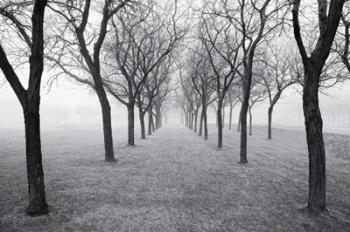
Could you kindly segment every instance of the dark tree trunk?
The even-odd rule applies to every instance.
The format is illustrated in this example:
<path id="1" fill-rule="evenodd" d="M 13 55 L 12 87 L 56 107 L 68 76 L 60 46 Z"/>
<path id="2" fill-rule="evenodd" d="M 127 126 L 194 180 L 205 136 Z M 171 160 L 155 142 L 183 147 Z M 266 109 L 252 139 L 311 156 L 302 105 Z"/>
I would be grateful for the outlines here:
<path id="1" fill-rule="evenodd" d="M 45 8 L 47 4 L 47 0 L 36 0 L 34 3 L 33 12 L 31 17 L 32 25 L 32 34 L 30 48 L 31 54 L 29 58 L 29 71 L 28 88 L 26 91 L 20 81 L 12 66 L 8 60 L 5 52 L 0 43 L 0 68 L 11 86 L 22 106 L 24 117 L 25 126 L 26 156 L 29 202 L 26 212 L 32 216 L 36 216 L 46 214 L 48 213 L 48 206 L 46 202 L 45 192 L 44 175 L 42 164 L 41 142 L 40 131 L 40 88 L 44 64 L 43 60 L 44 41 L 43 36 L 44 32 L 43 28 Z"/>
<path id="2" fill-rule="evenodd" d="M 207 140 L 208 140 L 208 131 L 207 116 L 207 108 L 205 105 L 203 113 L 203 117 L 204 133 L 204 139 Z"/>
<path id="3" fill-rule="evenodd" d="M 303 95 L 303 107 L 305 120 L 305 124 L 308 148 L 309 166 L 309 186 L 308 209 L 313 212 L 318 212 L 326 210 L 326 164 L 325 149 L 323 137 L 323 124 L 319 106 L 318 93 L 320 73 L 313 71 L 313 68 L 310 64 L 306 72 Z"/>
<path id="4" fill-rule="evenodd" d="M 152 122 L 153 118 L 152 113 L 153 109 L 152 108 L 154 107 L 150 106 L 148 110 L 148 135 L 152 135 Z"/>
<path id="5" fill-rule="evenodd" d="M 101 106 L 103 123 L 104 140 L 105 156 L 105 161 L 109 162 L 113 162 L 115 161 L 114 154 L 114 150 L 112 133 L 111 116 L 111 109 L 106 95 L 104 91 L 102 94 L 98 94 Z"/>
<path id="6" fill-rule="evenodd" d="M 268 139 L 271 140 L 272 138 L 272 119 L 273 107 L 275 106 L 271 105 L 270 106 L 268 109 Z"/>
<path id="7" fill-rule="evenodd" d="M 249 106 L 250 88 L 250 82 L 247 81 L 247 83 L 243 83 L 243 98 L 241 110 L 241 116 L 240 114 L 241 122 L 241 129 L 240 158 L 240 163 L 248 163 L 247 156 L 247 115 Z"/>
<path id="8" fill-rule="evenodd" d="M 218 148 L 222 148 L 223 138 L 223 127 L 222 110 L 222 103 L 220 99 L 218 103 L 217 114 L 217 120 L 218 136 Z"/>
<path id="9" fill-rule="evenodd" d="M 294 34 L 303 62 L 305 76 L 303 90 L 303 108 L 304 112 L 306 133 L 308 149 L 309 165 L 309 185 L 308 208 L 310 212 L 317 213 L 326 210 L 326 165 L 325 150 L 323 136 L 323 123 L 319 107 L 318 94 L 320 82 L 320 76 L 325 63 L 330 53 L 339 24 L 345 0 L 332 0 L 329 4 L 329 9 L 327 9 L 328 5 L 328 1 L 318 1 L 319 26 L 320 34 L 315 48 L 311 53 L 311 57 L 308 56 L 304 45 L 302 39 L 299 21 L 299 14 L 300 0 L 295 0 L 292 11 L 293 17 L 293 22 Z"/>
<path id="10" fill-rule="evenodd" d="M 187 112 L 183 113 L 185 114 L 185 126 L 188 127 L 189 127 L 188 113 Z"/>
<path id="11" fill-rule="evenodd" d="M 145 118 L 145 112 L 144 114 L 140 108 L 139 113 L 140 124 L 141 134 L 141 139 L 146 139 L 146 134 L 145 125 L 145 121 L 144 116 Z"/>
<path id="12" fill-rule="evenodd" d="M 32 216 L 46 214 L 48 213 L 48 206 L 46 202 L 45 194 L 44 175 L 42 164 L 41 142 L 40 137 L 40 126 L 39 103 L 39 99 L 36 103 L 28 101 L 28 105 L 24 111 L 25 125 L 26 151 L 27 173 L 28 182 L 29 204 L 27 209 L 27 213 Z"/>
<path id="13" fill-rule="evenodd" d="M 251 108 L 249 108 L 249 135 L 252 136 L 252 115 Z"/>
<path id="14" fill-rule="evenodd" d="M 203 118 L 204 113 L 203 115 L 203 110 L 202 108 L 200 118 L 199 131 L 198 135 L 201 136 L 202 134 L 203 126 L 203 122 L 204 116 Z"/>
<path id="15" fill-rule="evenodd" d="M 128 110 L 128 144 L 129 146 L 133 146 L 135 145 L 134 134 L 134 104 L 130 103 L 129 104 L 127 108 Z"/>

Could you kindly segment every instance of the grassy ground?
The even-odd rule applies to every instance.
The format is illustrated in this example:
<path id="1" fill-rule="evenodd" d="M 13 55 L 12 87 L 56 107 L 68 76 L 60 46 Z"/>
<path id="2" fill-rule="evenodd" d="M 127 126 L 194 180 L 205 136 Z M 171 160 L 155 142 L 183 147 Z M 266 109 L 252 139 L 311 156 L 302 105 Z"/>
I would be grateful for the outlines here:
<path id="1" fill-rule="evenodd" d="M 239 165 L 239 136 L 237 132 L 224 130 L 224 149 L 220 150 L 216 149 L 216 138 L 215 127 L 210 128 L 209 141 L 204 141 L 187 128 L 165 127 L 147 140 L 136 140 L 137 147 L 125 147 L 126 140 L 117 136 L 116 152 L 119 162 L 114 164 L 103 163 L 103 150 L 101 132 L 93 130 L 48 131 L 43 133 L 43 142 L 44 165 L 47 199 L 50 206 L 50 215 L 32 218 L 25 215 L 24 210 L 27 203 L 26 174 L 22 132 L 0 131 L 0 231 L 177 231 L 350 231 L 350 137 L 330 134 L 326 134 L 327 154 L 327 196 L 329 213 L 316 217 L 302 213 L 300 209 L 305 206 L 307 198 L 307 160 L 304 132 L 279 129 L 274 130 L 274 138 L 271 142 L 265 139 L 265 128 L 255 127 L 254 136 L 249 137 L 248 165 Z"/>

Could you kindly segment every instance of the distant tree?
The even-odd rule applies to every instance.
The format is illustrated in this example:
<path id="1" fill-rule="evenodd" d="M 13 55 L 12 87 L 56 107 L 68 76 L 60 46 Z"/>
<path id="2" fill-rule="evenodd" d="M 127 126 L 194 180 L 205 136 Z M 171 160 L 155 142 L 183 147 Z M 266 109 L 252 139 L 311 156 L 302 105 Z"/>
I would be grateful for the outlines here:
<path id="1" fill-rule="evenodd" d="M 216 80 L 212 76 L 213 73 L 210 67 L 207 53 L 205 50 L 204 46 L 200 44 L 190 51 L 191 55 L 188 62 L 190 70 L 186 70 L 188 71 L 191 78 L 192 86 L 198 94 L 200 98 L 201 110 L 199 124 L 199 128 L 198 135 L 201 136 L 204 130 L 204 139 L 207 140 L 208 138 L 207 112 L 208 106 L 217 98 L 213 97 L 215 90 L 213 82 Z"/>
<path id="2" fill-rule="evenodd" d="M 47 0 L 35 0 L 33 7 L 33 2 L 7 1 L 0 3 L 0 15 L 4 17 L 19 37 L 19 41 L 22 38 L 29 49 L 29 70 L 28 89 L 24 88 L 21 82 L 8 58 L 2 45 L 4 39 L 0 39 L 0 67 L 6 79 L 15 93 L 23 109 L 25 127 L 27 174 L 28 182 L 29 204 L 27 208 L 27 213 L 32 216 L 46 214 L 48 213 L 48 206 L 46 202 L 45 193 L 44 174 L 42 164 L 41 139 L 40 130 L 40 87 L 44 65 L 44 59 L 43 55 L 44 45 L 44 18 L 45 8 L 47 4 Z M 31 26 L 29 22 L 30 13 L 27 8 L 32 9 L 31 20 Z M 6 39 L 11 41 L 11 38 Z"/>
<path id="3" fill-rule="evenodd" d="M 195 129 L 196 124 L 197 124 L 196 120 L 198 119 L 198 111 L 201 104 L 200 97 L 200 96 L 192 86 L 191 83 L 191 77 L 188 72 L 187 74 L 182 70 L 180 70 L 179 73 L 180 81 L 180 85 L 186 104 L 186 109 L 188 121 L 188 127 L 191 129 Z"/>
<path id="4" fill-rule="evenodd" d="M 241 63 L 239 61 L 239 51 L 242 44 L 240 40 L 238 40 L 231 21 L 223 20 L 222 18 L 211 13 L 202 13 L 202 20 L 203 28 L 199 35 L 199 38 L 203 44 L 208 56 L 209 63 L 213 71 L 214 77 L 216 81 L 214 82 L 216 91 L 217 103 L 217 107 L 216 112 L 217 116 L 218 138 L 218 148 L 222 148 L 223 144 L 223 118 L 222 114 L 224 107 L 224 101 L 226 94 L 237 75 L 237 71 Z M 207 11 L 212 12 L 211 7 Z"/>
<path id="5" fill-rule="evenodd" d="M 233 110 L 236 105 L 240 102 L 240 99 L 236 97 L 237 91 L 238 93 L 237 87 L 238 87 L 235 83 L 233 84 L 232 84 L 228 92 L 227 97 L 229 104 L 229 128 L 227 129 L 231 130 L 232 128 L 232 124 Z"/>
<path id="6" fill-rule="evenodd" d="M 148 112 L 149 116 L 148 123 L 148 135 L 152 135 L 153 113 L 153 100 L 158 96 L 156 95 L 161 94 L 162 87 L 168 83 L 170 79 L 170 75 L 172 71 L 172 66 L 173 58 L 170 56 L 168 56 L 167 59 L 160 63 L 158 65 L 150 74 L 146 80 L 143 90 L 138 96 L 137 102 L 139 110 L 140 115 L 141 131 L 141 139 L 143 136 L 145 137 L 146 132 L 144 120 L 144 115 Z"/>
<path id="7" fill-rule="evenodd" d="M 231 24 L 241 45 L 239 52 L 242 56 L 242 69 L 237 69 L 236 72 L 241 77 L 243 94 L 240 115 L 241 133 L 240 156 L 240 163 L 244 164 L 248 162 L 247 155 L 247 117 L 249 106 L 250 91 L 253 75 L 253 68 L 255 59 L 256 51 L 260 48 L 262 43 L 272 38 L 277 30 L 284 22 L 284 17 L 287 13 L 288 1 L 280 0 L 247 1 L 244 0 L 231 2 L 227 0 L 223 0 L 213 8 L 212 7 L 211 14 L 217 15 L 229 21 Z"/>
<path id="8" fill-rule="evenodd" d="M 151 73 L 157 68 L 159 64 L 165 61 L 167 56 L 173 51 L 184 35 L 184 31 L 179 29 L 177 25 L 177 6 L 175 1 L 170 18 L 154 3 L 153 8 L 141 9 L 132 14 L 129 13 L 125 14 L 121 13 L 116 16 L 113 22 L 115 36 L 112 40 L 111 45 L 111 50 L 115 54 L 114 59 L 115 62 L 109 62 L 109 66 L 117 70 L 117 75 L 110 75 L 105 83 L 108 90 L 114 97 L 127 107 L 128 111 L 128 145 L 135 146 L 134 135 L 134 110 L 137 98 L 145 86 L 146 81 Z"/>
<path id="9" fill-rule="evenodd" d="M 281 47 L 273 47 L 269 46 L 266 50 L 263 57 L 260 58 L 265 62 L 259 64 L 256 71 L 257 81 L 264 85 L 265 89 L 267 93 L 269 103 L 268 112 L 268 139 L 272 139 L 272 116 L 274 108 L 277 103 L 280 99 L 282 94 L 286 89 L 294 84 L 298 83 L 300 79 L 300 72 L 293 72 L 292 66 L 294 56 L 287 53 L 289 52 Z"/>
<path id="10" fill-rule="evenodd" d="M 326 174 L 325 151 L 323 136 L 323 124 L 319 106 L 318 95 L 322 71 L 330 52 L 342 14 L 342 11 L 345 0 L 331 0 L 330 2 L 323 0 L 318 0 L 318 20 L 319 36 L 316 45 L 311 54 L 308 54 L 303 41 L 299 19 L 300 9 L 300 0 L 294 0 L 292 13 L 293 19 L 294 36 L 297 43 L 302 60 L 304 68 L 303 97 L 303 106 L 305 121 L 305 125 L 309 157 L 309 189 L 308 204 L 307 208 L 309 212 L 316 213 L 326 210 Z"/>
<path id="11" fill-rule="evenodd" d="M 252 86 L 250 99 L 249 102 L 249 106 L 248 110 L 249 116 L 249 135 L 251 136 L 253 135 L 252 130 L 252 122 L 253 118 L 252 113 L 252 109 L 253 107 L 256 103 L 264 101 L 267 97 L 267 92 L 265 87 L 256 83 L 255 82 Z"/>

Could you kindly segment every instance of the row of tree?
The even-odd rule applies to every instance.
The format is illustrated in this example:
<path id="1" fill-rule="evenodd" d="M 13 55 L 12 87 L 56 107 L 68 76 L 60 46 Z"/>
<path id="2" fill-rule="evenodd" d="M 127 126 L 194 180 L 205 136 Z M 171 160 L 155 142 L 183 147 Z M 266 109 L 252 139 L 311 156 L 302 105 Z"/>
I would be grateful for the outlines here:
<path id="1" fill-rule="evenodd" d="M 148 112 L 148 136 L 162 125 L 162 115 L 167 97 L 172 90 L 171 85 L 171 78 L 174 68 L 173 63 L 177 46 L 184 36 L 185 32 L 178 24 L 179 16 L 177 8 L 177 2 L 163 3 L 151 0 L 139 1 L 123 0 L 87 1 L 49 1 L 45 0 L 27 1 L 18 0 L 14 1 L 7 0 L 0 3 L 1 27 L 2 36 L 0 46 L 0 67 L 4 75 L 16 94 L 23 108 L 25 123 L 26 153 L 28 180 L 29 204 L 26 212 L 31 215 L 47 214 L 48 208 L 45 197 L 45 190 L 40 137 L 40 88 L 44 67 L 47 67 L 47 82 L 49 86 L 62 77 L 67 78 L 75 82 L 89 87 L 95 92 L 101 105 L 105 155 L 105 161 L 112 162 L 116 160 L 113 142 L 111 119 L 111 110 L 108 94 L 127 107 L 128 113 L 128 145 L 135 146 L 135 108 L 138 109 L 141 128 L 141 138 L 145 140 L 146 136 L 145 116 Z M 29 77 L 27 90 L 23 85 L 20 77 L 16 75 L 15 68 L 26 70 L 29 58 Z M 44 16 L 45 10 L 49 11 L 48 16 Z M 11 37 L 16 39 L 9 41 Z"/>
<path id="2" fill-rule="evenodd" d="M 208 106 L 212 105 L 216 112 L 216 117 L 218 133 L 217 148 L 223 148 L 223 114 L 226 103 L 230 106 L 229 126 L 231 130 L 232 111 L 235 105 L 240 104 L 238 129 L 241 134 L 240 141 L 240 163 L 244 164 L 248 162 L 247 152 L 248 114 L 249 116 L 249 134 L 252 134 L 252 107 L 258 102 L 267 100 L 269 104 L 267 111 L 268 117 L 268 125 L 267 138 L 272 140 L 272 116 L 275 107 L 286 89 L 298 83 L 293 91 L 299 94 L 298 89 L 302 88 L 303 106 L 309 157 L 309 196 L 307 209 L 311 212 L 317 213 L 326 210 L 326 177 L 325 150 L 322 129 L 322 119 L 319 106 L 318 96 L 322 89 L 331 87 L 347 78 L 349 67 L 348 59 L 349 35 L 350 24 L 347 18 L 349 9 L 342 0 L 318 1 L 318 4 L 310 3 L 300 6 L 300 0 L 291 1 L 275 0 L 251 1 L 229 1 L 225 0 L 213 1 L 207 0 L 200 6 L 193 9 L 196 25 L 191 38 L 193 42 L 187 48 L 186 55 L 190 58 L 182 64 L 179 79 L 181 89 L 178 93 L 178 104 L 183 108 L 185 124 L 196 132 L 198 113 L 201 108 L 199 123 L 199 135 L 202 135 L 202 127 L 204 127 L 204 139 L 208 139 L 207 112 Z M 315 28 L 308 23 L 313 22 L 317 24 L 319 30 L 315 34 Z M 317 5 L 317 14 L 313 15 L 312 11 Z M 303 20 L 298 18 L 303 11 Z M 343 25 L 338 28 L 341 20 Z M 305 37 L 308 43 L 304 43 Z"/>

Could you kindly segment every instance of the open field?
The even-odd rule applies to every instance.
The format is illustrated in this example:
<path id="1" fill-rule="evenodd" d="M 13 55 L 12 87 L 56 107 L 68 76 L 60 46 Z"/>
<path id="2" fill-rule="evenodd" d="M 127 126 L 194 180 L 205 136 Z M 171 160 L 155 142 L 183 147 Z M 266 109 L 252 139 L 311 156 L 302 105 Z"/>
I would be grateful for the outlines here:
<path id="1" fill-rule="evenodd" d="M 50 206 L 50 215 L 33 218 L 25 215 L 24 210 L 27 203 L 27 196 L 24 145 L 24 135 L 19 131 L 0 131 L 0 231 L 140 231 L 340 231 L 350 231 L 350 136 L 331 134 L 325 135 L 327 152 L 327 196 L 329 213 L 316 217 L 310 216 L 299 210 L 305 205 L 307 198 L 308 163 L 305 136 L 302 131 L 294 130 L 274 129 L 273 141 L 266 140 L 266 128 L 260 127 L 254 128 L 254 136 L 249 137 L 248 165 L 239 165 L 239 133 L 225 129 L 223 150 L 216 149 L 216 133 L 215 126 L 210 127 L 209 141 L 205 141 L 185 127 L 168 126 L 160 130 L 147 140 L 136 140 L 137 147 L 125 147 L 126 139 L 115 130 L 117 163 L 111 164 L 103 162 L 103 150 L 101 130 L 55 130 L 43 132 L 42 141 L 47 200 Z"/>

